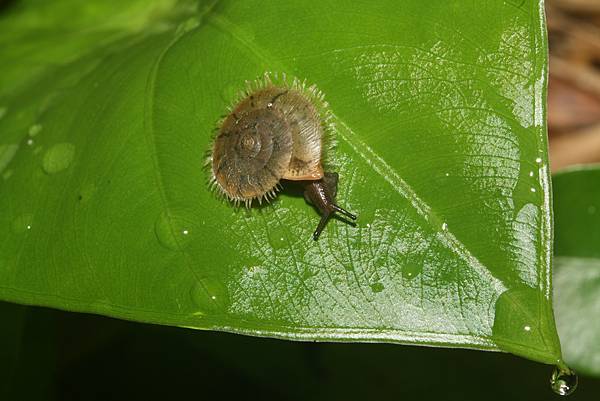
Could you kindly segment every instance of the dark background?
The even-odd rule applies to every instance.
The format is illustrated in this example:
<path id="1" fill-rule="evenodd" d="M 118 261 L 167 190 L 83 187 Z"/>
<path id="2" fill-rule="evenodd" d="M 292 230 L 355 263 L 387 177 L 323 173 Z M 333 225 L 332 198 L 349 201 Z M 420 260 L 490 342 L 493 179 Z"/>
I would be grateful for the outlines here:
<path id="1" fill-rule="evenodd" d="M 0 314 L 12 323 L 3 328 L 0 338 L 3 344 L 0 377 L 0 400 L 175 400 L 184 399 L 205 400 L 230 399 L 253 400 L 474 400 L 559 400 L 559 396 L 551 392 L 549 381 L 553 368 L 507 354 L 462 350 L 404 346 L 389 344 L 350 344 L 304 343 L 136 323 L 97 316 L 0 303 Z M 581 376 L 579 387 L 569 400 L 599 400 L 600 380 Z"/>

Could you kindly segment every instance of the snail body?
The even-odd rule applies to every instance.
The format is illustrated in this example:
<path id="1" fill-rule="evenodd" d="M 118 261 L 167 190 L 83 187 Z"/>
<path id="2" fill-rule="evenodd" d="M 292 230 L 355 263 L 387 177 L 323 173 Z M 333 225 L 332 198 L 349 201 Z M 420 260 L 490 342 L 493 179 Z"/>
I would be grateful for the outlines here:
<path id="1" fill-rule="evenodd" d="M 305 187 L 305 199 L 318 208 L 322 215 L 322 220 L 313 236 L 316 240 L 332 213 L 339 212 L 353 219 L 357 218 L 333 203 L 337 189 L 337 173 L 324 173 L 323 161 L 324 144 L 331 129 L 330 114 L 321 92 L 314 86 L 307 87 L 295 78 L 289 85 L 284 76 L 281 83 L 275 84 L 268 74 L 262 79 L 252 83 L 220 124 L 208 162 L 211 168 L 211 184 L 219 192 L 237 205 L 242 203 L 249 207 L 255 199 L 259 201 L 273 199 L 283 180 L 297 181 Z"/>

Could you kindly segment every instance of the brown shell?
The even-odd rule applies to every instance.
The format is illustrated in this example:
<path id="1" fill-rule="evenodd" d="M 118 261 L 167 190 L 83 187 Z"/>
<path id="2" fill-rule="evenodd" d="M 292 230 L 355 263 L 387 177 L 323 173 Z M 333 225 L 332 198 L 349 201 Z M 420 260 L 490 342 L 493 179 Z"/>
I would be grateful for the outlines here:
<path id="1" fill-rule="evenodd" d="M 326 107 L 321 95 L 314 86 L 306 89 L 303 84 L 296 80 L 290 85 L 274 85 L 269 76 L 265 76 L 264 80 L 256 84 L 257 88 L 248 91 L 243 98 L 223 120 L 214 142 L 211 158 L 212 178 L 218 189 L 230 199 L 237 203 L 242 202 L 249 205 L 252 200 L 274 197 L 280 179 L 295 180 L 317 180 L 323 177 L 322 157 Z"/>

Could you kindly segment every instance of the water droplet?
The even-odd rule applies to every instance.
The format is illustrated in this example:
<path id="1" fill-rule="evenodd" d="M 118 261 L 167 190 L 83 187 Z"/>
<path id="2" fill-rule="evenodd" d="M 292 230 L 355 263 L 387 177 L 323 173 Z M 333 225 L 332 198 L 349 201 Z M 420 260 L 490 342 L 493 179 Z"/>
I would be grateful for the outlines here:
<path id="1" fill-rule="evenodd" d="M 444 222 L 441 227 L 443 231 L 446 231 L 448 227 L 447 223 L 445 222 Z"/>
<path id="2" fill-rule="evenodd" d="M 11 161 L 15 155 L 18 149 L 18 145 L 12 144 L 5 144 L 0 146 L 0 173 L 4 170 Z"/>
<path id="3" fill-rule="evenodd" d="M 383 284 L 379 282 L 377 282 L 370 285 L 371 288 L 374 293 L 378 293 L 382 291 L 383 291 L 384 287 L 385 288 Z"/>
<path id="4" fill-rule="evenodd" d="M 445 176 L 448 177 L 449 177 L 450 174 L 449 173 L 445 173 Z"/>
<path id="5" fill-rule="evenodd" d="M 402 274 L 403 278 L 407 280 L 411 280 L 418 276 L 422 271 L 422 266 L 416 264 L 411 263 L 404 265 L 402 268 Z"/>
<path id="6" fill-rule="evenodd" d="M 534 172 L 532 171 L 530 171 L 529 174 L 530 177 L 533 177 L 534 176 Z"/>
<path id="7" fill-rule="evenodd" d="M 596 207 L 594 205 L 590 205 L 587 210 L 588 212 L 588 214 L 592 215 L 596 213 Z"/>
<path id="8" fill-rule="evenodd" d="M 6 107 L 0 107 L 0 119 L 1 119 L 6 115 L 7 109 Z"/>
<path id="9" fill-rule="evenodd" d="M 539 157 L 535 159 L 536 163 L 541 163 L 542 161 L 543 160 Z"/>
<path id="10" fill-rule="evenodd" d="M 551 355 L 560 355 L 560 345 L 556 342 L 546 340 L 544 336 L 539 335 L 540 331 L 539 309 L 542 301 L 537 290 L 521 283 L 503 292 L 498 298 L 495 305 L 495 312 L 492 330 L 493 340 L 502 350 L 517 354 L 525 347 L 533 349 L 544 349 Z"/>
<path id="11" fill-rule="evenodd" d="M 268 235 L 269 239 L 269 242 L 274 249 L 280 249 L 284 248 L 288 245 L 286 239 L 287 233 L 285 227 L 277 227 L 270 230 Z"/>
<path id="12" fill-rule="evenodd" d="M 197 282 L 193 284 L 190 290 L 190 296 L 194 305 L 200 309 L 203 314 L 210 313 L 214 313 L 226 309 L 228 302 L 228 293 L 227 289 L 221 281 L 216 277 L 209 277 L 205 276 L 196 278 Z"/>
<path id="13" fill-rule="evenodd" d="M 75 152 L 75 146 L 69 143 L 61 143 L 53 146 L 47 150 L 43 157 L 42 166 L 45 172 L 49 174 L 54 174 L 62 171 L 66 169 L 71 165 Z"/>
<path id="14" fill-rule="evenodd" d="M 32 229 L 33 219 L 33 215 L 29 213 L 18 216 L 14 219 L 11 226 L 13 232 L 17 234 L 21 234 L 26 232 Z"/>
<path id="15" fill-rule="evenodd" d="M 536 189 L 532 187 L 530 188 L 531 192 L 536 192 Z"/>
<path id="16" fill-rule="evenodd" d="M 176 251 L 180 251 L 189 245 L 193 236 L 191 235 L 192 229 L 190 228 L 192 224 L 191 222 L 181 217 L 178 213 L 172 212 L 162 212 L 155 222 L 155 233 L 159 243 L 168 249 Z"/>
<path id="17" fill-rule="evenodd" d="M 30 137 L 34 137 L 39 134 L 42 130 L 42 128 L 43 128 L 41 124 L 33 124 L 29 129 L 28 134 Z"/>
<path id="18" fill-rule="evenodd" d="M 34 140 L 30 138 L 26 141 L 26 142 L 28 146 L 33 146 L 34 142 Z"/>
<path id="19" fill-rule="evenodd" d="M 574 371 L 570 369 L 566 368 L 560 368 L 556 366 L 551 377 L 551 387 L 554 392 L 559 395 L 564 396 L 572 394 L 576 390 L 578 382 L 578 378 Z"/>

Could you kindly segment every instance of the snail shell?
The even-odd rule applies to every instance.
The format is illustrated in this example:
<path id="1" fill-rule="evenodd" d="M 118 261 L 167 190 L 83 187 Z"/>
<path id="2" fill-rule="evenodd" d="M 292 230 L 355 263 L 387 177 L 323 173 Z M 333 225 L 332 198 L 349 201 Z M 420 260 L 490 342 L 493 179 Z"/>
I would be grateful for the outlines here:
<path id="1" fill-rule="evenodd" d="M 276 84 L 268 73 L 262 79 L 251 84 L 231 111 L 221 122 L 209 158 L 212 174 L 211 181 L 218 191 L 237 204 L 243 203 L 248 207 L 254 199 L 260 200 L 273 198 L 278 190 L 280 180 L 313 181 L 324 177 L 322 158 L 325 137 L 330 128 L 330 115 L 322 94 L 315 86 L 306 87 L 305 83 L 295 79 L 288 85 L 285 76 Z"/>

